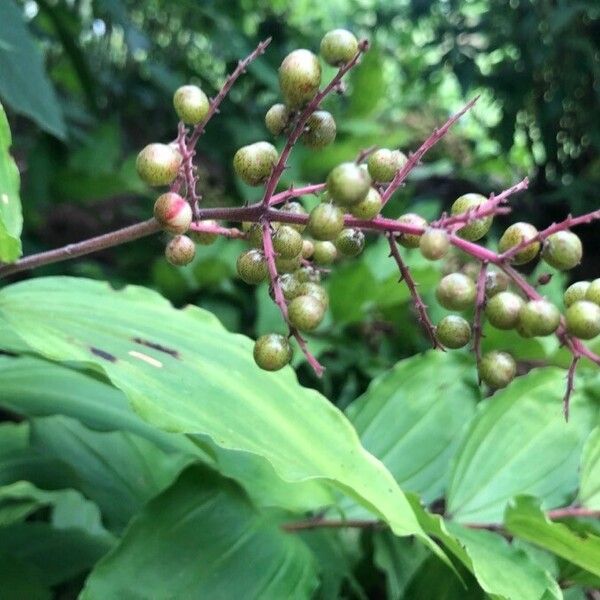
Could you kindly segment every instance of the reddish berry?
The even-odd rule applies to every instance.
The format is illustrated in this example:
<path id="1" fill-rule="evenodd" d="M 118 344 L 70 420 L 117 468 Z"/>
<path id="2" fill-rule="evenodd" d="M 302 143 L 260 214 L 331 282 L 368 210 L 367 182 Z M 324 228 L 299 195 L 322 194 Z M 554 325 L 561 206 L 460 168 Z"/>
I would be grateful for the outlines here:
<path id="1" fill-rule="evenodd" d="M 192 211 L 190 205 L 184 198 L 173 192 L 168 192 L 159 196 L 156 201 L 154 207 L 154 218 L 158 221 L 162 228 L 171 233 L 178 234 L 184 233 L 188 230 L 192 220 Z"/>

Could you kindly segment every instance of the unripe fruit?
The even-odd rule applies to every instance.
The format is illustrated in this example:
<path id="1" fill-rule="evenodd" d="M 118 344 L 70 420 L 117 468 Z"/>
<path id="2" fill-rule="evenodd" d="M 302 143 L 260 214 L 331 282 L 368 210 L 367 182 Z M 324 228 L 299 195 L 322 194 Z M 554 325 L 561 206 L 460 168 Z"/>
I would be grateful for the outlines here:
<path id="1" fill-rule="evenodd" d="M 600 279 L 596 279 L 591 282 L 588 288 L 585 295 L 585 300 L 593 302 L 600 305 Z"/>
<path id="2" fill-rule="evenodd" d="M 491 271 L 486 273 L 485 286 L 485 292 L 487 297 L 490 298 L 508 289 L 510 283 L 510 279 L 505 273 L 496 271 Z"/>
<path id="3" fill-rule="evenodd" d="M 181 121 L 188 125 L 195 125 L 201 122 L 206 116 L 210 108 L 210 104 L 206 95 L 198 86 L 192 85 L 185 85 L 178 88 L 175 93 L 173 99 L 174 108 Z"/>
<path id="4" fill-rule="evenodd" d="M 287 212 L 300 215 L 307 215 L 307 211 L 299 202 L 289 201 L 282 205 L 280 211 Z M 287 225 L 295 229 L 301 233 L 306 229 L 307 224 L 287 223 Z"/>
<path id="5" fill-rule="evenodd" d="M 381 210 L 382 206 L 382 201 L 381 196 L 377 190 L 371 187 L 370 187 L 365 197 L 357 204 L 353 205 L 350 209 L 352 215 L 360 219 L 370 220 L 377 216 Z"/>
<path id="6" fill-rule="evenodd" d="M 476 286 L 470 278 L 461 273 L 454 273 L 444 276 L 440 281 L 436 290 L 436 297 L 441 306 L 449 310 L 464 310 L 473 306 L 476 295 Z"/>
<path id="7" fill-rule="evenodd" d="M 153 143 L 148 145 L 139 152 L 136 161 L 136 168 L 139 175 L 142 180 L 149 185 L 154 186 L 168 185 L 174 181 L 177 176 L 182 160 L 181 154 L 175 149 L 169 145 L 157 143 Z"/>
<path id="8" fill-rule="evenodd" d="M 257 249 L 251 249 L 239 255 L 236 265 L 238 274 L 242 280 L 248 284 L 257 284 L 263 281 L 268 276 L 268 270 L 266 261 L 263 252 Z"/>
<path id="9" fill-rule="evenodd" d="M 321 110 L 313 113 L 309 118 L 306 125 L 307 129 L 302 135 L 301 139 L 308 148 L 319 149 L 331 144 L 335 140 L 336 134 L 336 123 L 331 113 Z"/>
<path id="10" fill-rule="evenodd" d="M 517 222 L 508 227 L 502 236 L 499 241 L 499 251 L 503 253 L 526 240 L 531 239 L 538 235 L 538 231 L 533 225 L 523 222 Z M 512 262 L 517 265 L 524 264 L 534 259 L 537 255 L 540 249 L 540 242 L 536 240 L 526 246 L 512 257 Z"/>
<path id="11" fill-rule="evenodd" d="M 470 241 L 476 241 L 483 237 L 490 229 L 493 220 L 492 216 L 488 216 L 473 221 L 458 230 L 458 235 L 463 238 Z M 454 216 L 462 214 L 474 209 L 487 201 L 486 197 L 480 194 L 473 193 L 469 193 L 461 196 L 454 202 L 451 208 L 451 214 Z"/>
<path id="12" fill-rule="evenodd" d="M 489 299 L 485 311 L 486 317 L 493 326 L 501 330 L 508 330 L 517 327 L 520 313 L 525 303 L 523 299 L 512 292 L 505 291 L 497 294 Z"/>
<path id="13" fill-rule="evenodd" d="M 365 237 L 363 232 L 358 229 L 345 229 L 335 238 L 335 245 L 338 251 L 342 254 L 349 257 L 354 257 L 361 253 L 364 248 L 365 242 Z"/>
<path id="14" fill-rule="evenodd" d="M 516 364 L 512 356 L 506 352 L 492 351 L 483 355 L 479 368 L 479 373 L 482 381 L 492 388 L 497 389 L 505 387 L 514 379 L 516 372 Z"/>
<path id="15" fill-rule="evenodd" d="M 203 245 L 210 245 L 215 242 L 218 237 L 218 234 L 209 232 L 195 231 L 190 231 L 188 235 L 190 236 L 195 243 Z M 214 220 L 204 220 L 199 223 L 211 226 L 217 226 L 218 222 Z"/>
<path id="16" fill-rule="evenodd" d="M 580 300 L 572 304 L 567 310 L 565 315 L 567 328 L 568 333 L 580 339 L 588 340 L 593 338 L 600 334 L 600 306 L 590 301 Z"/>
<path id="17" fill-rule="evenodd" d="M 420 238 L 419 245 L 422 255 L 429 260 L 437 260 L 446 255 L 450 247 L 450 242 L 447 234 L 444 230 L 431 228 L 426 230 L 424 234 Z"/>
<path id="18" fill-rule="evenodd" d="M 262 336 L 257 339 L 254 346 L 253 355 L 255 362 L 261 369 L 269 371 L 276 371 L 284 367 L 290 362 L 293 353 L 287 337 L 279 334 L 268 334 Z"/>
<path id="19" fill-rule="evenodd" d="M 318 241 L 314 243 L 314 248 L 313 259 L 316 264 L 323 265 L 327 265 L 333 263 L 337 257 L 337 249 L 334 243 L 329 241 Z"/>
<path id="20" fill-rule="evenodd" d="M 302 259 L 300 254 L 296 256 L 291 258 L 284 258 L 280 256 L 275 256 L 275 263 L 278 273 L 293 273 L 300 268 Z"/>
<path id="21" fill-rule="evenodd" d="M 590 286 L 590 283 L 586 281 L 580 281 L 574 283 L 566 289 L 563 296 L 563 300 L 566 308 L 570 306 L 577 301 L 585 299 L 586 293 Z"/>
<path id="22" fill-rule="evenodd" d="M 426 220 L 419 215 L 412 213 L 407 213 L 400 216 L 397 220 L 401 223 L 418 227 L 425 229 L 428 225 Z M 407 248 L 418 248 L 419 246 L 422 235 L 402 233 L 398 237 L 399 244 Z"/>
<path id="23" fill-rule="evenodd" d="M 322 203 L 313 208 L 309 216 L 308 227 L 310 233 L 314 239 L 322 241 L 332 240 L 336 238 L 338 234 L 342 231 L 344 224 L 344 215 L 341 209 L 336 205 L 329 203 Z"/>
<path id="24" fill-rule="evenodd" d="M 300 294 L 299 290 L 301 284 L 298 280 L 295 274 L 289 273 L 284 273 L 279 276 L 279 283 L 285 299 L 289 301 Z"/>
<path id="25" fill-rule="evenodd" d="M 399 169 L 403 167 L 407 160 L 407 158 L 401 151 L 382 148 L 373 152 L 369 157 L 367 163 L 369 173 L 373 180 L 379 182 L 388 182 L 392 180 Z"/>
<path id="26" fill-rule="evenodd" d="M 288 306 L 288 318 L 292 326 L 301 331 L 313 331 L 321 322 L 325 313 L 325 306 L 315 296 L 309 295 L 302 295 L 292 299 Z"/>
<path id="27" fill-rule="evenodd" d="M 328 294 L 324 288 L 318 284 L 313 282 L 305 282 L 301 284 L 300 283 L 298 296 L 304 296 L 306 295 L 314 297 L 321 302 L 325 309 L 327 309 L 329 302 L 329 298 Z"/>
<path id="28" fill-rule="evenodd" d="M 286 259 L 292 259 L 302 254 L 303 240 L 300 233 L 288 225 L 281 225 L 276 231 L 272 237 L 273 241 L 273 247 L 280 257 Z"/>
<path id="29" fill-rule="evenodd" d="M 263 247 L 262 227 L 260 223 L 251 223 L 247 229 L 248 240 L 251 245 L 256 248 L 262 249 Z"/>
<path id="30" fill-rule="evenodd" d="M 179 195 L 173 192 L 168 192 L 159 196 L 154 205 L 154 216 L 164 230 L 174 234 L 179 234 L 184 233 L 188 230 L 192 220 L 192 210 L 188 202 Z"/>
<path id="31" fill-rule="evenodd" d="M 248 185 L 255 186 L 262 184 L 270 175 L 278 159 L 278 155 L 277 151 L 273 145 L 267 142 L 261 141 L 245 146 L 239 149 L 234 156 L 233 165 L 235 173 Z"/>
<path id="32" fill-rule="evenodd" d="M 449 315 L 441 319 L 436 329 L 436 334 L 439 341 L 445 346 L 452 349 L 457 349 L 465 346 L 471 338 L 471 328 L 468 322 L 462 317 L 455 315 Z"/>
<path id="33" fill-rule="evenodd" d="M 544 336 L 552 334 L 557 328 L 560 322 L 560 313 L 557 307 L 546 300 L 529 300 L 521 309 L 519 315 L 519 325 L 522 331 L 528 336 Z"/>
<path id="34" fill-rule="evenodd" d="M 301 251 L 302 258 L 307 259 L 312 257 L 314 253 L 315 246 L 313 242 L 309 240 L 304 239 L 302 243 L 302 253 Z"/>
<path id="35" fill-rule="evenodd" d="M 281 91 L 285 102 L 287 106 L 294 109 L 302 107 L 310 101 L 318 91 L 321 79 L 321 67 L 318 58 L 311 52 L 305 49 L 298 49 L 288 54 L 282 63 L 279 69 L 279 82 Z"/>
<path id="36" fill-rule="evenodd" d="M 349 31 L 342 29 L 336 29 L 326 33 L 322 39 L 320 45 L 320 53 L 322 57 L 329 65 L 336 66 L 340 66 L 350 61 L 355 56 L 358 51 L 358 42 L 355 36 Z"/>
<path id="37" fill-rule="evenodd" d="M 361 202 L 366 196 L 370 188 L 371 180 L 367 172 L 352 162 L 345 162 L 335 167 L 329 174 L 327 178 L 327 190 L 331 198 L 337 203 L 343 206 L 352 206 Z"/>
<path id="38" fill-rule="evenodd" d="M 284 104 L 278 103 L 272 106 L 267 112 L 265 116 L 265 124 L 270 133 L 276 136 L 280 135 L 288 125 L 290 121 L 290 111 Z"/>
<path id="39" fill-rule="evenodd" d="M 301 267 L 294 274 L 294 275 L 300 283 L 309 282 L 318 283 L 321 279 L 320 271 L 309 265 Z"/>
<path id="40" fill-rule="evenodd" d="M 563 270 L 571 269 L 578 265 L 581 261 L 583 251 L 581 242 L 578 236 L 569 231 L 560 231 L 551 235 L 545 240 L 542 250 L 542 257 L 545 262 L 556 269 Z"/>
<path id="41" fill-rule="evenodd" d="M 168 242 L 165 251 L 165 257 L 169 263 L 175 266 L 182 266 L 188 264 L 194 259 L 195 253 L 195 246 L 193 241 L 188 237 L 184 235 L 177 235 Z"/>

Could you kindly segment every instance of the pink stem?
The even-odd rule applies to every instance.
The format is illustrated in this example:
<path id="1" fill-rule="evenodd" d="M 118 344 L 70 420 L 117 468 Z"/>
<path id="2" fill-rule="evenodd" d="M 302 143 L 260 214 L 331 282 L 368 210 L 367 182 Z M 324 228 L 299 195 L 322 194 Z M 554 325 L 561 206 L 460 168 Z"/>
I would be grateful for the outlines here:
<path id="1" fill-rule="evenodd" d="M 269 205 L 272 206 L 283 203 L 290 199 L 303 196 L 317 193 L 324 190 L 326 186 L 325 182 L 320 184 L 313 184 L 297 188 L 291 188 L 281 192 L 272 196 Z"/>
<path id="2" fill-rule="evenodd" d="M 229 228 L 200 221 L 191 224 L 190 231 L 201 233 L 210 233 L 233 239 L 243 239 L 247 238 L 247 234 L 236 228 Z"/>
<path id="3" fill-rule="evenodd" d="M 478 275 L 476 287 L 476 301 L 473 328 L 473 350 L 475 354 L 477 366 L 479 367 L 481 360 L 481 339 L 483 336 L 482 330 L 483 312 L 486 303 L 485 288 L 488 263 L 483 261 Z M 479 384 L 482 383 L 478 374 Z"/>
<path id="4" fill-rule="evenodd" d="M 569 418 L 570 398 L 574 390 L 574 380 L 576 368 L 581 355 L 575 352 L 568 370 L 567 377 L 567 385 L 564 397 L 563 398 L 563 413 L 566 422 Z"/>

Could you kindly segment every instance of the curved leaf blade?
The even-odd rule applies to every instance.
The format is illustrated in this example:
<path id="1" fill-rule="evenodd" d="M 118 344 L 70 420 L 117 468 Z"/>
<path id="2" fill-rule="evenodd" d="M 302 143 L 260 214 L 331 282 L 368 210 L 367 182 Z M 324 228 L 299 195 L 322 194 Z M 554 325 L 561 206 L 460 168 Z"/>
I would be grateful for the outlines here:
<path id="1" fill-rule="evenodd" d="M 583 451 L 580 473 L 580 481 L 579 498 L 582 505 L 594 509 L 600 509 L 600 427 L 596 427 L 589 436 Z"/>

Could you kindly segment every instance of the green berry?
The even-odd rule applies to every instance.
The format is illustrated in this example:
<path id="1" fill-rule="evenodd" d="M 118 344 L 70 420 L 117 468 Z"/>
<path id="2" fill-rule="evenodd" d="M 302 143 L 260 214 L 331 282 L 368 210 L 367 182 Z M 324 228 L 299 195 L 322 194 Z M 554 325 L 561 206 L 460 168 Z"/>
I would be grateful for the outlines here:
<path id="1" fill-rule="evenodd" d="M 324 288 L 320 285 L 316 283 L 312 282 L 305 282 L 300 284 L 298 296 L 312 296 L 319 300 L 327 310 L 329 303 L 329 298 L 328 294 Z"/>
<path id="2" fill-rule="evenodd" d="M 209 232 L 197 231 L 190 231 L 188 235 L 190 236 L 195 243 L 203 245 L 210 245 L 215 242 L 218 237 L 218 234 Z M 218 222 L 214 220 L 204 220 L 199 223 L 200 225 L 204 224 L 210 226 L 217 226 Z"/>
<path id="3" fill-rule="evenodd" d="M 316 283 L 320 282 L 321 276 L 319 270 L 307 265 L 299 268 L 294 274 L 298 281 L 302 283 L 307 282 L 311 282 Z"/>
<path id="4" fill-rule="evenodd" d="M 490 298 L 508 289 L 510 283 L 510 279 L 505 273 L 496 271 L 490 271 L 486 273 L 485 284 L 486 297 Z M 479 265 L 476 265 L 478 270 L 480 269 Z"/>
<path id="5" fill-rule="evenodd" d="M 358 42 L 355 36 L 349 31 L 342 29 L 336 29 L 326 33 L 322 39 L 320 45 L 320 53 L 323 58 L 329 65 L 336 66 L 340 66 L 352 60 L 358 51 Z"/>
<path id="6" fill-rule="evenodd" d="M 285 258 L 280 256 L 276 256 L 275 263 L 278 273 L 293 273 L 299 269 L 301 265 L 302 258 L 300 254 L 296 256 L 291 258 Z"/>
<path id="7" fill-rule="evenodd" d="M 441 306 L 449 310 L 464 310 L 470 308 L 474 303 L 476 295 L 476 287 L 473 281 L 468 277 L 461 273 L 451 273 L 441 279 L 436 290 L 436 297 Z"/>
<path id="8" fill-rule="evenodd" d="M 268 274 L 268 270 L 266 261 L 263 252 L 257 249 L 251 249 L 239 255 L 236 265 L 238 274 L 242 280 L 248 284 L 257 284 L 265 280 Z"/>
<path id="9" fill-rule="evenodd" d="M 593 302 L 600 305 L 600 279 L 596 279 L 591 282 L 588 288 L 585 295 L 585 300 Z"/>
<path id="10" fill-rule="evenodd" d="M 275 250 L 279 256 L 285 259 L 291 259 L 301 255 L 303 246 L 303 240 L 301 234 L 293 228 L 287 225 L 281 225 L 275 232 L 273 236 L 273 245 Z"/>
<path id="11" fill-rule="evenodd" d="M 337 249 L 334 243 L 330 241 L 316 241 L 314 244 L 314 248 L 313 259 L 316 264 L 323 265 L 327 265 L 333 263 L 337 257 Z"/>
<path id="12" fill-rule="evenodd" d="M 364 248 L 365 242 L 365 238 L 364 234 L 360 229 L 343 229 L 335 240 L 335 245 L 338 251 L 345 256 L 354 257 L 361 253 Z"/>
<path id="13" fill-rule="evenodd" d="M 253 247 L 261 249 L 263 248 L 263 238 L 262 234 L 263 232 L 262 227 L 260 223 L 251 223 L 247 229 L 248 239 L 249 242 Z"/>
<path id="14" fill-rule="evenodd" d="M 198 86 L 192 85 L 185 85 L 178 88 L 175 93 L 173 99 L 174 108 L 181 121 L 188 125 L 195 125 L 201 122 L 206 116 L 210 108 L 210 104 L 206 95 Z"/>
<path id="15" fill-rule="evenodd" d="M 439 322 L 436 329 L 436 334 L 439 341 L 445 346 L 452 349 L 457 349 L 465 346 L 471 338 L 471 328 L 468 322 L 462 317 L 455 315 L 448 315 Z"/>
<path id="16" fill-rule="evenodd" d="M 279 334 L 268 334 L 262 336 L 257 339 L 254 346 L 253 355 L 255 362 L 261 369 L 269 371 L 276 371 L 287 365 L 291 360 L 293 352 L 287 337 Z"/>
<path id="17" fill-rule="evenodd" d="M 163 229 L 174 234 L 180 234 L 184 233 L 189 229 L 192 219 L 192 210 L 188 202 L 179 195 L 173 192 L 166 192 L 158 197 L 154 206 L 154 216 Z"/>
<path id="18" fill-rule="evenodd" d="M 488 216 L 475 220 L 458 230 L 458 235 L 466 240 L 475 241 L 483 237 L 489 231 L 493 220 L 492 216 Z M 451 208 L 451 214 L 454 216 L 466 213 L 487 202 L 487 198 L 481 194 L 469 193 L 461 196 L 454 202 Z"/>
<path id="19" fill-rule="evenodd" d="M 302 250 L 301 252 L 302 258 L 307 259 L 311 258 L 313 256 L 315 247 L 314 243 L 310 240 L 308 240 L 304 239 L 302 243 Z"/>
<path id="20" fill-rule="evenodd" d="M 279 283 L 285 299 L 289 301 L 300 294 L 299 290 L 301 284 L 298 280 L 295 274 L 291 273 L 282 273 L 279 277 Z"/>
<path id="21" fill-rule="evenodd" d="M 321 67 L 318 58 L 311 51 L 304 49 L 298 49 L 288 54 L 282 63 L 279 69 L 279 82 L 281 91 L 285 102 L 287 106 L 293 109 L 302 107 L 310 101 L 318 91 L 321 79 Z"/>
<path id="22" fill-rule="evenodd" d="M 499 240 L 499 249 L 502 254 L 526 240 L 531 239 L 538 235 L 538 231 L 533 225 L 523 222 L 517 222 L 508 227 Z M 539 252 L 541 246 L 539 241 L 535 240 L 526 246 L 512 257 L 512 262 L 517 265 L 524 264 L 534 259 Z"/>
<path id="23" fill-rule="evenodd" d="M 325 307 L 319 299 L 312 295 L 300 295 L 289 302 L 288 309 L 288 317 L 291 325 L 301 331 L 313 331 L 321 322 L 325 313 Z"/>
<path id="24" fill-rule="evenodd" d="M 369 173 L 373 180 L 379 182 L 388 182 L 392 180 L 399 169 L 403 167 L 407 160 L 406 156 L 398 150 L 392 150 L 384 148 L 377 150 L 370 155 L 367 162 Z"/>
<path id="25" fill-rule="evenodd" d="M 168 185 L 172 183 L 177 176 L 182 160 L 181 154 L 174 148 L 169 145 L 157 143 L 153 143 L 146 146 L 138 155 L 136 161 L 136 168 L 139 175 L 142 180 L 149 185 L 156 186 Z"/>
<path id="26" fill-rule="evenodd" d="M 337 203 L 343 206 L 352 206 L 361 202 L 366 196 L 370 188 L 371 180 L 367 172 L 352 162 L 345 162 L 335 167 L 329 174 L 327 178 L 327 190 L 331 198 Z"/>
<path id="27" fill-rule="evenodd" d="M 572 304 L 567 310 L 565 315 L 567 328 L 568 333 L 580 339 L 588 340 L 593 338 L 600 334 L 600 306 L 590 301 L 580 300 Z"/>
<path id="28" fill-rule="evenodd" d="M 290 110 L 283 104 L 279 103 L 273 105 L 267 112 L 265 116 L 265 124 L 270 133 L 275 136 L 280 135 L 288 125 L 290 121 Z"/>
<path id="29" fill-rule="evenodd" d="M 546 300 L 531 300 L 523 305 L 519 313 L 519 325 L 522 331 L 528 336 L 546 336 L 552 334 L 558 327 L 560 323 L 560 313 L 557 307 Z"/>
<path id="30" fill-rule="evenodd" d="M 370 187 L 365 197 L 357 204 L 353 205 L 350 209 L 352 215 L 360 219 L 370 220 L 377 216 L 381 210 L 382 206 L 382 201 L 381 196 L 377 190 L 371 187 Z"/>
<path id="31" fill-rule="evenodd" d="M 575 302 L 580 300 L 584 300 L 587 292 L 590 286 L 590 283 L 586 281 L 580 281 L 574 283 L 566 289 L 563 296 L 563 300 L 566 307 L 570 306 Z"/>
<path id="32" fill-rule="evenodd" d="M 420 250 L 423 256 L 429 260 L 437 260 L 446 255 L 450 247 L 450 242 L 447 234 L 444 230 L 431 228 L 425 231 L 420 238 L 419 243 Z"/>
<path id="33" fill-rule="evenodd" d="M 188 237 L 184 235 L 177 235 L 168 242 L 165 251 L 165 257 L 169 263 L 175 266 L 183 266 L 193 261 L 195 254 L 195 246 L 193 241 Z"/>
<path id="34" fill-rule="evenodd" d="M 484 355 L 479 366 L 479 373 L 482 380 L 491 388 L 496 389 L 505 387 L 514 379 L 516 372 L 516 364 L 512 356 L 506 352 L 492 351 Z"/>
<path id="35" fill-rule="evenodd" d="M 519 315 L 525 303 L 521 297 L 509 291 L 503 291 L 490 298 L 487 304 L 485 311 L 486 317 L 493 326 L 501 330 L 507 330 L 515 328 L 519 323 Z"/>
<path id="36" fill-rule="evenodd" d="M 322 203 L 313 208 L 309 215 L 308 226 L 309 231 L 313 238 L 317 240 L 324 241 L 335 239 L 342 230 L 344 225 L 344 215 L 341 209 L 336 205 L 329 203 Z"/>
<path id="37" fill-rule="evenodd" d="M 263 141 L 244 146 L 238 150 L 234 156 L 233 165 L 235 173 L 248 185 L 255 186 L 262 184 L 270 175 L 278 159 L 278 152 L 272 144 Z"/>
<path id="38" fill-rule="evenodd" d="M 407 213 L 402 215 L 396 220 L 400 223 L 425 229 L 428 225 L 426 220 L 422 217 L 413 213 Z M 422 235 L 402 233 L 398 237 L 399 244 L 407 248 L 417 248 L 420 246 L 420 242 Z"/>
<path id="39" fill-rule="evenodd" d="M 314 149 L 320 149 L 330 144 L 335 140 L 336 134 L 336 123 L 331 113 L 321 110 L 313 113 L 309 118 L 306 125 L 307 130 L 303 134 L 301 138 L 304 144 L 308 147 Z"/>
<path id="40" fill-rule="evenodd" d="M 303 206 L 299 202 L 289 201 L 282 205 L 280 210 L 284 212 L 288 212 L 293 214 L 302 215 L 307 215 L 307 212 Z M 296 230 L 301 233 L 306 229 L 306 224 L 294 223 L 288 223 L 288 225 Z"/>
<path id="41" fill-rule="evenodd" d="M 560 231 L 551 235 L 545 240 L 542 250 L 542 257 L 545 262 L 556 269 L 563 270 L 568 270 L 573 268 L 581 262 L 583 250 L 581 242 L 578 236 L 569 231 Z"/>

